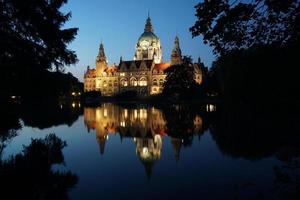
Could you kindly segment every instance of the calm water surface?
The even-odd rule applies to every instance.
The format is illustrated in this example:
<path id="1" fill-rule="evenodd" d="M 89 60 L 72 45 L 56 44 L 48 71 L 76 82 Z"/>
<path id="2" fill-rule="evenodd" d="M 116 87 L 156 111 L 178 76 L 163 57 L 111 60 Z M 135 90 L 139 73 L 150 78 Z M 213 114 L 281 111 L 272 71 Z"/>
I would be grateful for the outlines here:
<path id="1" fill-rule="evenodd" d="M 181 105 L 155 106 L 130 104 L 126 105 L 120 105 L 105 103 L 96 107 L 84 107 L 77 102 L 70 105 L 57 105 L 57 107 L 39 108 L 29 112 L 23 110 L 18 118 L 21 126 L 13 130 L 7 128 L 7 134 L 13 134 L 13 136 L 1 139 L 2 147 L 1 158 L 3 162 L 12 159 L 19 154 L 29 159 L 35 156 L 24 156 L 32 151 L 23 152 L 23 149 L 33 144 L 32 139 L 38 139 L 45 140 L 46 136 L 52 133 L 59 139 L 66 142 L 66 146 L 61 148 L 61 157 L 57 158 L 58 162 L 52 162 L 48 171 L 46 180 L 51 180 L 51 187 L 65 187 L 58 195 L 51 198 L 71 199 L 198 199 L 293 199 L 299 187 L 298 183 L 281 180 L 283 176 L 294 180 L 299 174 L 299 168 L 290 170 L 284 166 L 294 165 L 290 162 L 298 157 L 298 137 L 288 136 L 287 140 L 284 132 L 274 132 L 279 125 L 264 118 L 250 116 L 242 117 L 238 114 L 228 115 L 216 105 Z M 58 172 L 64 177 L 66 173 L 70 172 L 72 178 L 63 179 L 58 183 L 54 182 L 60 178 L 51 178 L 54 172 Z M 41 195 L 38 191 L 36 196 L 40 197 L 58 191 L 54 189 L 47 191 L 47 183 Z M 22 179 L 22 175 L 18 175 L 15 179 Z M 286 131 L 291 132 L 292 128 L 287 127 Z M 14 162 L 11 166 L 15 166 L 19 162 Z M 71 184 L 66 183 L 71 179 Z"/>

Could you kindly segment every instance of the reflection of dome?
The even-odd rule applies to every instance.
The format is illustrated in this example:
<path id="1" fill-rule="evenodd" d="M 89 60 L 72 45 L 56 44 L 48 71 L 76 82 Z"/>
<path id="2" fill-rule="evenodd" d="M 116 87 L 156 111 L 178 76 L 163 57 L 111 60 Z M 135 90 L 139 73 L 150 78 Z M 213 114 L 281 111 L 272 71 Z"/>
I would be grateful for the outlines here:
<path id="1" fill-rule="evenodd" d="M 145 32 L 139 37 L 138 41 L 139 45 L 142 41 L 148 41 L 151 45 L 153 42 L 158 43 L 158 39 L 159 40 L 157 36 L 152 32 Z"/>

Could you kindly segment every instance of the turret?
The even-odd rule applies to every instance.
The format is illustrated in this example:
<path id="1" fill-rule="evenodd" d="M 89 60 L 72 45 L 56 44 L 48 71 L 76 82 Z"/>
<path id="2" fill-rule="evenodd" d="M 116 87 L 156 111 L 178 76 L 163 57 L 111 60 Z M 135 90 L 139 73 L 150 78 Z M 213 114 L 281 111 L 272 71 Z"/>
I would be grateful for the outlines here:
<path id="1" fill-rule="evenodd" d="M 182 64 L 182 56 L 180 47 L 179 43 L 179 39 L 177 35 L 175 38 L 174 45 L 174 47 L 171 54 L 171 65 L 177 65 Z"/>
<path id="2" fill-rule="evenodd" d="M 107 66 L 106 55 L 105 57 L 104 47 L 102 43 L 100 45 L 98 54 L 96 60 L 96 72 L 97 76 L 100 76 L 104 70 Z"/>

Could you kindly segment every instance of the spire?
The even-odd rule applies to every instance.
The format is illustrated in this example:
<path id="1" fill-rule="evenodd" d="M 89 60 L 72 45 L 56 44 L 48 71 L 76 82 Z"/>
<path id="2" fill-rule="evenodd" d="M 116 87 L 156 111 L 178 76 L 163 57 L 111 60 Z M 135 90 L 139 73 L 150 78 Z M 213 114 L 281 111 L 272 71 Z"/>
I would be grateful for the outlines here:
<path id="1" fill-rule="evenodd" d="M 179 40 L 178 36 L 175 37 L 174 46 L 174 50 L 180 51 L 181 54 L 180 44 L 179 46 Z"/>
<path id="2" fill-rule="evenodd" d="M 171 58 L 171 65 L 177 65 L 182 63 L 182 53 L 180 47 L 179 40 L 178 36 L 176 36 L 174 42 L 174 47 L 172 51 Z"/>
<path id="3" fill-rule="evenodd" d="M 150 16 L 149 15 L 149 11 L 148 13 L 148 18 L 147 18 L 144 31 L 147 32 L 153 32 L 153 30 Z"/>
<path id="4" fill-rule="evenodd" d="M 181 139 L 175 138 L 171 138 L 171 142 L 174 150 L 174 155 L 176 162 L 178 162 L 180 157 L 180 151 L 182 142 Z"/>
<path id="5" fill-rule="evenodd" d="M 103 43 L 101 41 L 99 48 L 99 52 L 97 57 L 97 61 L 105 61 L 106 63 L 106 56 L 105 55 Z"/>
<path id="6" fill-rule="evenodd" d="M 106 136 L 102 137 L 104 136 L 100 137 L 102 136 L 98 137 L 97 136 L 97 140 L 99 145 L 100 150 L 100 154 L 103 155 L 104 154 L 106 139 L 107 139 Z"/>

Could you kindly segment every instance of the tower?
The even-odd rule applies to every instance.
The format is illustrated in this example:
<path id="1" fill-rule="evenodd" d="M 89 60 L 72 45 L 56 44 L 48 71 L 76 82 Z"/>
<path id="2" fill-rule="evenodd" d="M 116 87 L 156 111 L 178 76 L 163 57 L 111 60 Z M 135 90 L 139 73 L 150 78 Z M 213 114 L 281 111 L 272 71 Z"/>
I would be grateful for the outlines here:
<path id="1" fill-rule="evenodd" d="M 158 37 L 154 34 L 153 26 L 152 25 L 150 16 L 148 14 L 148 18 L 146 20 L 144 31 L 141 36 L 140 36 L 136 45 L 136 50 L 134 56 L 134 60 L 151 60 L 153 59 L 155 63 L 161 63 L 162 61 L 162 51 L 160 41 Z"/>
<path id="2" fill-rule="evenodd" d="M 99 47 L 99 51 L 96 59 L 96 74 L 97 76 L 101 76 L 102 73 L 107 66 L 106 55 L 105 57 L 104 47 L 102 43 L 102 41 Z"/>
<path id="3" fill-rule="evenodd" d="M 179 43 L 179 39 L 177 35 L 175 38 L 174 45 L 174 47 L 171 54 L 171 65 L 178 65 L 182 63 L 182 56 L 180 47 Z"/>

